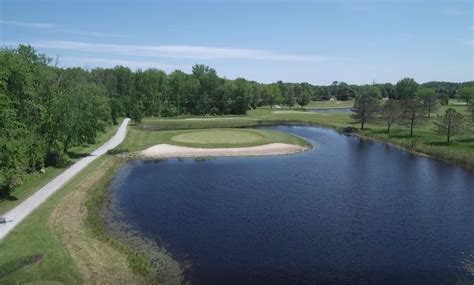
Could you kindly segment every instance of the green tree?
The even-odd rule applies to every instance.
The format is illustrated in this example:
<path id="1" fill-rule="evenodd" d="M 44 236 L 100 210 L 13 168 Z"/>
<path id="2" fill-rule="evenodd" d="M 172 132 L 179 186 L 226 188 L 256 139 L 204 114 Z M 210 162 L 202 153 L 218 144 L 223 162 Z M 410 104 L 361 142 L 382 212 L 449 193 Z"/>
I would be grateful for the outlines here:
<path id="1" fill-rule="evenodd" d="M 355 99 L 354 105 L 352 109 L 351 119 L 353 120 L 353 123 L 360 123 L 360 128 L 363 129 L 365 124 L 374 120 L 379 108 L 378 98 L 380 97 L 380 90 L 372 85 Z"/>
<path id="2" fill-rule="evenodd" d="M 474 87 L 472 86 L 466 86 L 468 87 L 463 87 L 460 91 L 459 98 L 468 104 L 472 104 L 474 101 Z"/>
<path id="3" fill-rule="evenodd" d="M 392 125 L 398 123 L 400 119 L 402 112 L 400 104 L 398 100 L 390 99 L 383 104 L 383 105 L 380 112 L 381 118 L 387 127 L 387 133 L 389 133 Z"/>
<path id="4" fill-rule="evenodd" d="M 428 119 L 433 111 L 435 113 L 439 106 L 439 102 L 435 90 L 430 88 L 420 88 L 417 92 L 416 96 L 420 98 L 420 99 L 427 111 L 427 113 Z"/>
<path id="5" fill-rule="evenodd" d="M 295 92 L 297 104 L 301 106 L 301 108 L 303 108 L 307 105 L 308 105 L 311 99 L 311 90 L 309 84 L 305 83 L 304 83 L 300 85 L 299 89 L 300 89 L 298 93 L 296 92 Z M 295 87 L 298 86 L 297 84 Z"/>
<path id="6" fill-rule="evenodd" d="M 9 97 L 4 94 L 4 89 L 0 94 L 0 177 L 0 196 L 8 197 L 13 189 L 17 186 L 21 184 L 24 176 L 28 160 L 27 153 L 27 148 L 25 144 L 25 140 L 27 136 L 26 126 L 18 120 L 13 104 Z"/>
<path id="7" fill-rule="evenodd" d="M 281 94 L 279 87 L 275 84 L 271 84 L 269 85 L 265 85 L 263 88 L 262 94 L 262 98 L 267 106 L 269 104 L 272 109 L 275 104 L 277 104 L 282 101 Z"/>
<path id="8" fill-rule="evenodd" d="M 402 100 L 411 100 L 415 97 L 419 87 L 418 83 L 413 79 L 411 78 L 404 78 L 397 82 L 395 89 L 396 98 Z"/>
<path id="9" fill-rule="evenodd" d="M 413 137 L 413 132 L 414 126 L 425 114 L 425 107 L 420 98 L 417 96 L 418 92 L 419 86 L 414 79 L 409 78 L 405 78 L 399 81 L 398 81 L 395 87 L 395 91 L 397 98 L 401 101 L 403 113 L 402 117 L 407 123 L 410 128 L 410 136 Z"/>
<path id="10" fill-rule="evenodd" d="M 467 106 L 467 111 L 471 113 L 471 117 L 473 122 L 474 122 L 474 104 L 472 103 Z"/>
<path id="11" fill-rule="evenodd" d="M 464 119 L 463 115 L 458 112 L 452 108 L 448 108 L 443 116 L 440 117 L 436 123 L 438 133 L 446 135 L 447 139 L 447 142 L 449 145 L 451 136 L 455 135 L 459 133 L 463 130 Z"/>
<path id="12" fill-rule="evenodd" d="M 295 104 L 295 95 L 294 91 L 293 86 L 289 86 L 291 87 L 288 87 L 284 94 L 283 103 L 291 109 Z"/>

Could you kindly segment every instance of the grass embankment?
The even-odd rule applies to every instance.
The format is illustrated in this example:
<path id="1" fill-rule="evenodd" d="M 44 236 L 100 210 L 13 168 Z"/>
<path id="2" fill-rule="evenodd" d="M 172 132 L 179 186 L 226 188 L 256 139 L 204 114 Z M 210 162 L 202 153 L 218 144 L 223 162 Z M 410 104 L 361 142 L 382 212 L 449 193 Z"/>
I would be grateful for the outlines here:
<path id="1" fill-rule="evenodd" d="M 136 151 L 159 144 L 170 144 L 195 147 L 208 148 L 233 147 L 242 147 L 255 146 L 273 143 L 284 143 L 305 146 L 309 145 L 307 142 L 300 138 L 281 132 L 264 130 L 248 129 L 235 129 L 231 128 L 219 129 L 198 129 L 192 130 L 162 131 L 158 132 L 154 131 L 149 131 L 134 127 L 129 129 L 129 134 L 123 143 L 118 148 Z"/>
<path id="2" fill-rule="evenodd" d="M 9 198 L 0 199 L 0 215 L 7 212 L 23 201 L 64 171 L 67 168 L 47 167 L 44 174 L 37 172 L 27 175 L 23 184 L 15 189 L 11 194 Z M 68 159 L 72 162 L 74 162 L 87 155 L 112 137 L 115 133 L 119 125 L 109 125 L 104 133 L 99 133 L 94 144 L 78 146 L 71 148 L 67 154 Z"/>
<path id="3" fill-rule="evenodd" d="M 399 146 L 413 152 L 429 155 L 445 161 L 469 167 L 474 169 L 474 123 L 465 106 L 452 101 L 448 106 L 442 106 L 436 113 L 432 113 L 430 118 L 424 118 L 414 129 L 414 137 L 410 137 L 408 127 L 404 125 L 393 125 L 389 134 L 386 130 L 386 126 L 380 123 L 367 124 L 364 130 L 357 130 L 357 134 L 369 138 L 379 140 Z M 350 126 L 358 129 L 359 125 L 351 124 L 350 113 L 336 112 L 307 112 L 300 110 L 277 109 L 266 107 L 262 107 L 250 111 L 244 116 L 233 119 L 220 119 L 216 117 L 210 120 L 201 120 L 165 119 L 151 118 L 147 119 L 138 127 L 145 130 L 156 129 L 179 129 L 236 127 L 253 126 L 264 124 L 304 124 L 324 126 L 341 130 Z M 443 115 L 447 108 L 453 108 L 464 115 L 466 120 L 466 127 L 462 134 L 454 136 L 450 144 L 446 144 L 446 136 L 437 133 L 435 123 L 438 115 Z M 328 102 L 311 102 L 311 108 L 333 108 L 338 105 L 347 109 L 353 102 L 326 101 Z"/>
<path id="4" fill-rule="evenodd" d="M 105 187 L 118 163 L 114 157 L 104 156 L 95 161 L 76 176 L 65 186 L 39 207 L 21 223 L 6 237 L 0 241 L 0 284 L 16 284 L 34 281 L 55 281 L 67 284 L 101 283 L 106 284 L 132 284 L 144 281 L 128 268 L 132 268 L 137 272 L 143 273 L 148 271 L 148 261 L 128 251 L 123 247 L 114 246 L 103 236 L 97 223 L 99 213 L 95 203 Z"/>

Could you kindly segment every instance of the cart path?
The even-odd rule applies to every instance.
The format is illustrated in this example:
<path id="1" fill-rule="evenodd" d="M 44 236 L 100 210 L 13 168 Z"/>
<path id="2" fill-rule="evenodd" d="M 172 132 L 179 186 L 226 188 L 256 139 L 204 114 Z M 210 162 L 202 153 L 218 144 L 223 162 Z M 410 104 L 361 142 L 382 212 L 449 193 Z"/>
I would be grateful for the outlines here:
<path id="1" fill-rule="evenodd" d="M 49 197 L 67 183 L 68 181 L 82 170 L 98 157 L 104 154 L 109 150 L 114 148 L 120 144 L 125 139 L 127 126 L 130 120 L 127 117 L 122 123 L 113 137 L 86 157 L 81 159 L 72 165 L 63 172 L 33 194 L 24 201 L 8 212 L 3 216 L 7 222 L 3 224 L 0 224 L 0 240 L 4 238 L 7 234 L 27 216 L 40 205 Z"/>

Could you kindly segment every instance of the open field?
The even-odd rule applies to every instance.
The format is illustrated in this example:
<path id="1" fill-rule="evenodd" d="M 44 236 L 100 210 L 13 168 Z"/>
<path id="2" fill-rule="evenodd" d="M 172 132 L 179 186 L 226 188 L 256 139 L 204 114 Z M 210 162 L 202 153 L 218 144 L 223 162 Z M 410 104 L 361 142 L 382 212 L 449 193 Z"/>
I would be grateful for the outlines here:
<path id="1" fill-rule="evenodd" d="M 14 189 L 10 197 L 4 199 L 0 199 L 0 214 L 5 213 L 23 201 L 54 178 L 63 172 L 67 168 L 50 167 L 45 168 L 46 172 L 43 174 L 37 172 L 27 175 L 24 184 Z M 72 147 L 68 153 L 68 158 L 72 163 L 87 155 L 102 144 L 111 138 L 115 133 L 119 125 L 109 125 L 104 133 L 99 133 L 94 144 Z"/>

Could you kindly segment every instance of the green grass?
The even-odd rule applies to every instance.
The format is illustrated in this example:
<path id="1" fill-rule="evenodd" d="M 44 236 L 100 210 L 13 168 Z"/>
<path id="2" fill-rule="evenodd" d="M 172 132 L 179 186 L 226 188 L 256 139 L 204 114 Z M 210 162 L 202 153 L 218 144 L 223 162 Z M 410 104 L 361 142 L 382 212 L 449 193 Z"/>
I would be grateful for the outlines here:
<path id="1" fill-rule="evenodd" d="M 354 100 L 341 101 L 333 100 L 335 101 L 328 100 L 326 101 L 311 101 L 306 108 L 350 108 L 353 106 L 354 102 Z"/>
<path id="2" fill-rule="evenodd" d="M 0 214 L 5 213 L 23 201 L 58 175 L 63 172 L 66 168 L 47 167 L 44 174 L 37 172 L 27 175 L 23 184 L 15 189 L 11 194 L 10 198 L 4 200 L 0 199 Z M 71 148 L 68 153 L 68 157 L 72 163 L 87 155 L 113 136 L 118 128 L 118 125 L 109 125 L 105 132 L 99 133 L 94 144 L 85 144 Z"/>
<path id="3" fill-rule="evenodd" d="M 0 266 L 19 260 L 28 256 L 37 255 L 43 255 L 43 261 L 22 268 L 9 274 L 0 280 L 0 284 L 18 284 L 33 281 L 38 281 L 45 280 L 62 282 L 66 284 L 78 284 L 82 283 L 82 278 L 76 264 L 67 249 L 53 233 L 49 227 L 48 220 L 52 212 L 64 197 L 69 193 L 73 186 L 82 183 L 94 170 L 103 158 L 99 158 L 75 177 L 68 184 L 53 195 L 43 204 L 36 209 L 11 231 L 5 238 L 0 241 Z"/>
<path id="4" fill-rule="evenodd" d="M 271 143 L 286 143 L 306 146 L 309 144 L 302 139 L 286 133 L 275 131 L 248 129 L 234 129 L 230 128 L 220 129 L 212 129 L 212 131 L 206 129 L 166 131 L 149 131 L 134 127 L 129 129 L 129 134 L 125 140 L 118 148 L 123 149 L 127 149 L 131 151 L 137 151 L 158 144 L 170 144 L 186 146 L 211 148 L 220 147 L 244 147 L 260 145 Z M 243 134 L 245 134 L 245 140 L 235 141 L 233 139 Z"/>
<path id="5" fill-rule="evenodd" d="M 138 127 L 145 130 L 167 130 L 190 129 L 220 128 L 238 127 L 258 125 L 258 119 L 246 116 L 241 116 L 239 117 L 211 117 L 189 118 L 175 118 L 171 119 L 167 118 L 147 118 L 143 119 L 141 124 Z"/>
<path id="6" fill-rule="evenodd" d="M 187 132 L 171 137 L 171 141 L 179 143 L 204 144 L 235 144 L 250 143 L 254 143 L 263 139 L 263 136 L 256 132 L 245 130 L 233 130 L 222 129 L 220 130 L 203 130 L 197 131 Z"/>
<path id="7" fill-rule="evenodd" d="M 414 129 L 414 137 L 409 137 L 409 128 L 405 125 L 393 125 L 390 133 L 386 133 L 386 126 L 378 123 L 367 124 L 364 131 L 358 130 L 357 133 L 363 136 L 395 144 L 414 152 L 423 153 L 450 162 L 474 168 L 474 123 L 465 106 L 451 100 L 449 106 L 441 106 L 437 112 L 431 114 L 431 118 L 424 118 Z M 227 119 L 197 120 L 167 119 L 151 118 L 144 121 L 138 128 L 151 130 L 170 129 L 217 128 L 255 126 L 262 124 L 304 124 L 324 126 L 341 130 L 347 127 L 360 127 L 356 124 L 351 124 L 350 113 L 325 112 L 327 113 L 308 112 L 298 109 L 279 109 L 267 107 L 262 107 L 248 111 L 246 116 L 241 116 L 235 119 Z M 436 132 L 435 122 L 438 115 L 442 115 L 447 108 L 453 108 L 464 115 L 466 120 L 466 127 L 463 133 L 452 137 L 452 141 L 449 145 L 445 143 L 446 138 Z M 343 101 L 339 103 L 335 101 L 324 101 L 320 102 L 312 102 L 312 107 L 324 107 L 331 108 L 338 106 L 347 108 L 352 106 L 353 101 Z"/>

